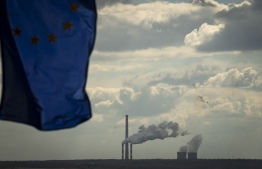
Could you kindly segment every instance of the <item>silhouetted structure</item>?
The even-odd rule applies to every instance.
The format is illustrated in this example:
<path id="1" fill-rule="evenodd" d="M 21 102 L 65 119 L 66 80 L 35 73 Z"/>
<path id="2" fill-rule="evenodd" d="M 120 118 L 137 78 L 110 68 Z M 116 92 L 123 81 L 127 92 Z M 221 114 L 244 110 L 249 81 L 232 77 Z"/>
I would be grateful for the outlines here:
<path id="1" fill-rule="evenodd" d="M 130 144 L 130 160 L 132 160 L 132 153 L 133 147 L 132 149 L 133 145 L 134 144 Z"/>
<path id="2" fill-rule="evenodd" d="M 189 160 L 193 160 L 197 159 L 197 153 L 195 152 L 188 152 L 188 158 Z"/>
<path id="3" fill-rule="evenodd" d="M 180 160 L 185 160 L 186 158 L 187 152 L 177 152 L 177 159 Z"/>
<path id="4" fill-rule="evenodd" d="M 128 160 L 129 158 L 129 150 L 128 143 L 126 143 L 125 146 L 125 159 Z M 128 115 L 126 115 L 126 129 L 125 138 L 128 138 Z"/>

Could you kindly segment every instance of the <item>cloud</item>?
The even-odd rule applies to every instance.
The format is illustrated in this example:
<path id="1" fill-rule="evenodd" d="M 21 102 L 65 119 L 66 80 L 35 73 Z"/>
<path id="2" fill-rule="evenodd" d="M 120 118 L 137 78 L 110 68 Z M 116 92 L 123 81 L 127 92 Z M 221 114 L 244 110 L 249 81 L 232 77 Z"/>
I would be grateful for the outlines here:
<path id="1" fill-rule="evenodd" d="M 106 19 L 115 20 L 119 20 L 126 23 L 136 25 L 141 25 L 142 27 L 143 28 L 148 30 L 152 28 L 155 23 L 167 23 L 181 16 L 186 15 L 191 15 L 201 9 L 200 7 L 194 6 L 188 3 L 182 3 L 178 4 L 159 1 L 154 2 L 146 3 L 145 3 L 137 5 L 128 4 L 120 4 L 104 8 L 99 11 L 99 16 L 103 17 L 103 21 L 108 20 Z"/>
<path id="2" fill-rule="evenodd" d="M 121 3 L 126 4 L 131 3 L 131 0 L 96 0 L 96 4 L 98 9 L 100 9 L 106 6 L 115 5 L 113 4 Z"/>
<path id="3" fill-rule="evenodd" d="M 125 86 L 134 87 L 138 87 L 142 85 L 151 86 L 161 83 L 172 85 L 184 85 L 192 87 L 199 87 L 199 85 L 203 85 L 206 80 L 211 76 L 213 76 L 222 71 L 226 69 L 225 68 L 215 65 L 197 64 L 186 70 L 182 70 L 170 69 L 157 71 L 142 75 L 138 75 L 131 78 L 127 80 L 123 83 Z"/>
<path id="4" fill-rule="evenodd" d="M 99 122 L 103 122 L 104 121 L 104 117 L 100 114 L 94 114 L 91 120 L 94 121 Z"/>
<path id="5" fill-rule="evenodd" d="M 194 39 L 195 41 L 189 44 L 194 44 L 199 51 L 240 51 L 261 50 L 262 48 L 262 32 L 262 22 L 260 18 L 262 14 L 262 9 L 260 4 L 261 4 L 260 0 L 253 0 L 251 4 L 249 1 L 244 1 L 240 4 L 228 4 L 228 9 L 224 9 L 216 13 L 215 17 L 217 24 L 215 25 L 224 24 L 223 29 L 217 29 L 216 33 L 206 40 L 199 42 L 199 37 Z M 199 29 L 200 29 L 203 25 Z"/>
<path id="6" fill-rule="evenodd" d="M 192 0 L 192 4 L 193 4 L 201 6 L 216 7 L 218 7 L 222 5 L 217 2 L 213 0 Z"/>
<path id="7" fill-rule="evenodd" d="M 110 114 L 110 112 L 115 112 L 117 115 L 122 116 L 128 114 L 135 116 L 152 116 L 166 112 L 170 110 L 176 103 L 176 99 L 183 94 L 185 87 L 183 86 L 172 86 L 165 84 L 159 84 L 149 88 L 145 87 L 137 90 L 132 88 L 127 87 L 118 89 L 118 92 L 113 99 L 109 100 L 103 99 L 99 100 L 93 99 L 92 95 L 90 95 L 94 112 L 104 114 Z M 91 89 L 94 90 L 96 89 Z"/>
<path id="8" fill-rule="evenodd" d="M 151 59 L 155 59 L 172 58 L 170 57 L 176 58 L 195 57 L 199 57 L 208 56 L 211 54 L 205 53 L 198 53 L 193 49 L 189 47 L 173 47 L 169 46 L 171 47 L 157 48 L 150 48 L 138 50 L 121 51 L 115 52 L 111 52 L 95 51 L 93 52 L 94 60 L 99 61 L 101 61 L 100 60 L 104 62 L 112 60 L 122 59 L 135 60 Z"/>
<path id="9" fill-rule="evenodd" d="M 188 118 L 193 116 L 200 117 L 216 118 L 233 117 L 237 118 L 250 117 L 262 117 L 261 92 L 261 84 L 262 80 L 261 73 L 251 67 L 246 67 L 241 69 L 233 68 L 226 69 L 217 66 L 207 66 L 199 63 L 194 69 L 185 71 L 184 73 L 173 71 L 160 71 L 139 76 L 135 76 L 126 82 L 124 87 L 112 89 L 94 88 L 88 89 L 92 91 L 90 96 L 94 112 L 103 115 L 110 115 L 121 116 L 128 114 L 137 119 L 141 118 L 146 121 L 163 120 L 169 120 L 176 121 L 184 127 Z M 192 85 L 193 79 L 202 79 L 197 86 Z M 204 102 L 199 99 L 199 95 L 204 98 Z M 134 120 L 135 123 L 141 123 L 141 121 Z M 212 124 L 209 122 L 204 125 Z"/>
<path id="10" fill-rule="evenodd" d="M 207 85 L 212 86 L 231 87 L 237 87 L 248 88 L 257 90 L 261 90 L 262 86 L 261 80 L 262 76 L 258 74 L 257 70 L 251 67 L 247 67 L 242 70 L 236 69 L 238 68 L 233 68 L 225 72 L 220 73 L 214 76 L 209 78 L 207 81 Z"/>
<path id="11" fill-rule="evenodd" d="M 99 16 L 98 19 L 98 25 L 96 45 L 96 49 L 100 51 L 119 51 L 134 50 L 152 48 L 179 47 L 183 45 L 185 36 L 199 25 L 205 22 L 212 24 L 214 21 L 213 16 L 218 10 L 218 8 L 208 8 L 188 3 L 174 3 L 162 1 L 157 1 L 155 2 L 149 2 L 138 4 L 124 4 L 120 3 L 109 6 L 106 6 L 98 11 Z"/>
<path id="12" fill-rule="evenodd" d="M 214 35 L 218 34 L 221 30 L 222 31 L 225 25 L 224 24 L 212 25 L 208 25 L 207 23 L 203 23 L 198 30 L 196 29 L 194 30 L 190 33 L 186 35 L 185 40 L 185 45 L 192 46 L 198 46 L 208 42 L 212 40 L 213 40 Z"/>

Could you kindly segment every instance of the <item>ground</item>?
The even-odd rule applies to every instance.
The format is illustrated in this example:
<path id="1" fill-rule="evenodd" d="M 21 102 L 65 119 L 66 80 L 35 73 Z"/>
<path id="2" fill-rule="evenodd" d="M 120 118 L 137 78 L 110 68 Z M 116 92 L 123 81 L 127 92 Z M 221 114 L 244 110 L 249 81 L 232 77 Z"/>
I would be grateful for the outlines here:
<path id="1" fill-rule="evenodd" d="M 155 160 L 62 160 L 40 161 L 0 161 L 0 169 L 262 169 L 262 160 L 246 160 L 242 159 L 230 160 L 223 159 L 217 160 L 170 160 L 159 159 Z"/>

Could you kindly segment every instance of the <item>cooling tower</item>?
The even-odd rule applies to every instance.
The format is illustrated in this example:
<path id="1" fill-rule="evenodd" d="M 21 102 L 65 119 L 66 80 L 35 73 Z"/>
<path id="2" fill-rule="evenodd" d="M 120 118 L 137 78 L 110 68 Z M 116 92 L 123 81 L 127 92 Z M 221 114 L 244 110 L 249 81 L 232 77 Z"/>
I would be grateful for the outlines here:
<path id="1" fill-rule="evenodd" d="M 195 152 L 189 152 L 188 154 L 188 158 L 189 160 L 193 160 L 197 159 L 197 153 Z"/>
<path id="2" fill-rule="evenodd" d="M 185 160 L 186 158 L 187 152 L 177 152 L 177 159 L 180 160 Z"/>

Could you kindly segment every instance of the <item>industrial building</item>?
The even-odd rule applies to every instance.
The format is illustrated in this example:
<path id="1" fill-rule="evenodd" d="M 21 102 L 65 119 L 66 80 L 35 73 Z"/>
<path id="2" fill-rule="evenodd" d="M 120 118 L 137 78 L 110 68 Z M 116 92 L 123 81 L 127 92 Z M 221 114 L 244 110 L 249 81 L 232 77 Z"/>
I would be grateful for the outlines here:
<path id="1" fill-rule="evenodd" d="M 191 160 L 196 160 L 197 158 L 197 153 L 195 152 L 188 152 L 188 159 Z"/>
<path id="2" fill-rule="evenodd" d="M 177 152 L 177 159 L 180 160 L 186 160 L 184 159 L 192 160 L 196 160 L 197 158 L 197 152 L 187 152 L 189 153 L 185 152 Z"/>
<path id="3" fill-rule="evenodd" d="M 177 159 L 180 160 L 186 160 L 187 152 L 177 152 Z"/>

